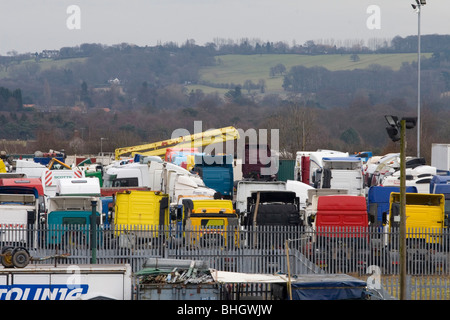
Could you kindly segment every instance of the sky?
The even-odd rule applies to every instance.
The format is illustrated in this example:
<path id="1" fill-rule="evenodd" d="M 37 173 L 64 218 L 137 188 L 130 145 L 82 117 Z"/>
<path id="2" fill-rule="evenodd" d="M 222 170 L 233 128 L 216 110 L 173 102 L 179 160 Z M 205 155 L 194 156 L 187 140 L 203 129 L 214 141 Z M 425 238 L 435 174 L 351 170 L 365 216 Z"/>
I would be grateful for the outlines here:
<path id="1" fill-rule="evenodd" d="M 174 42 L 181 45 L 188 40 L 194 40 L 196 44 L 201 45 L 220 39 L 238 41 L 246 38 L 266 42 L 285 42 L 290 45 L 302 44 L 310 40 L 320 42 L 356 40 L 383 39 L 391 39 L 396 36 L 404 37 L 418 34 L 418 15 L 411 6 L 416 0 L 209 0 L 0 0 L 0 55 L 6 55 L 14 51 L 18 53 L 37 52 L 75 46 L 85 43 L 97 43 L 107 45 L 126 43 L 142 46 L 154 46 L 160 43 Z M 427 0 L 427 4 L 422 6 L 420 23 L 422 35 L 429 34 L 450 34 L 450 0 Z"/>

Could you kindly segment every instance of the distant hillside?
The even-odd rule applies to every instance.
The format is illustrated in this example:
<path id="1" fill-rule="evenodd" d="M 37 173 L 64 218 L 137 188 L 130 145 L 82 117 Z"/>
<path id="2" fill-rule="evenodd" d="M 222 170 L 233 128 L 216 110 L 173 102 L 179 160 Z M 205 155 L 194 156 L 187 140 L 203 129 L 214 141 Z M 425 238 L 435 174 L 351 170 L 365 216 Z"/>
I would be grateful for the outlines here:
<path id="1" fill-rule="evenodd" d="M 314 55 L 282 54 L 242 55 L 221 55 L 216 57 L 216 65 L 201 68 L 199 85 L 192 85 L 187 87 L 191 90 L 200 89 L 207 93 L 218 91 L 223 93 L 233 88 L 234 84 L 243 86 L 246 81 L 250 80 L 256 85 L 261 79 L 265 81 L 266 88 L 265 93 L 280 93 L 284 92 L 282 86 L 283 78 L 283 74 L 270 75 L 270 69 L 280 64 L 284 65 L 286 72 L 294 66 L 300 65 L 308 68 L 317 66 L 325 68 L 332 71 L 364 69 L 371 65 L 375 64 L 391 68 L 393 70 L 397 70 L 401 67 L 403 63 L 410 63 L 417 60 L 417 54 L 413 53 L 389 53 L 385 54 L 356 54 L 358 55 L 344 54 Z M 432 53 L 423 53 L 422 55 L 427 58 L 431 57 Z"/>

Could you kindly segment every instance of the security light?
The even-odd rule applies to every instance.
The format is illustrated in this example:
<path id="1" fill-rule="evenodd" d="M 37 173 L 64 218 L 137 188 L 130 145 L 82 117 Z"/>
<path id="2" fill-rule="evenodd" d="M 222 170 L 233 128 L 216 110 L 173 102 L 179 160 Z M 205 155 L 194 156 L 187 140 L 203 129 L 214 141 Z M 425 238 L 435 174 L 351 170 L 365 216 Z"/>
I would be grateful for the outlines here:
<path id="1" fill-rule="evenodd" d="M 405 125 L 406 129 L 411 129 L 415 127 L 417 122 L 417 117 L 403 117 L 402 120 L 405 120 Z"/>
<path id="2" fill-rule="evenodd" d="M 397 116 L 385 115 L 385 118 L 389 125 L 394 127 L 398 126 L 398 118 Z"/>

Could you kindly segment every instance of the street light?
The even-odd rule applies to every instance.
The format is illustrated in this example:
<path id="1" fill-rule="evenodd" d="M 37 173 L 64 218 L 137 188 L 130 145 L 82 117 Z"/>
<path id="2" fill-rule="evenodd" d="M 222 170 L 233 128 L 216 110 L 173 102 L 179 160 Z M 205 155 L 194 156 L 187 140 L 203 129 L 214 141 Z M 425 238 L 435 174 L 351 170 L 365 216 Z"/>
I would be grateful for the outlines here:
<path id="1" fill-rule="evenodd" d="M 103 151 L 102 146 L 103 140 L 107 140 L 107 138 L 100 137 L 102 138 L 100 138 L 101 146 L 100 144 L 101 150 L 100 155 L 101 153 L 102 162 L 103 164 Z"/>
<path id="2" fill-rule="evenodd" d="M 421 105 L 420 98 L 421 100 L 420 90 L 421 92 L 420 85 L 420 81 L 421 75 L 420 77 L 421 65 L 421 43 L 420 22 L 421 6 L 425 5 L 426 4 L 426 0 L 415 0 L 417 4 L 411 4 L 411 5 L 418 15 L 418 83 L 417 94 L 418 96 L 417 101 L 418 105 L 417 118 L 417 157 L 420 157 L 420 135 L 421 131 L 420 126 L 420 109 Z"/>
<path id="3" fill-rule="evenodd" d="M 400 300 L 406 300 L 406 174 L 405 170 L 406 164 L 405 147 L 406 143 L 405 134 L 406 129 L 411 129 L 415 127 L 417 120 L 415 117 L 403 117 L 399 123 L 397 116 L 386 115 L 385 118 L 389 125 L 386 129 L 390 138 L 393 142 L 400 140 L 400 215 L 399 239 L 400 259 Z"/>

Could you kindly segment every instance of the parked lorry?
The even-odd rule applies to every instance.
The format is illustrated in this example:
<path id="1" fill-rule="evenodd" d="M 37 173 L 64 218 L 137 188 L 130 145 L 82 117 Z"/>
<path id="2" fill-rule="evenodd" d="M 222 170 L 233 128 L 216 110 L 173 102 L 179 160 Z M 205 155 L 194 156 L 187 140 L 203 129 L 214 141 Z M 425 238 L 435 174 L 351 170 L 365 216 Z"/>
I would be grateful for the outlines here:
<path id="1" fill-rule="evenodd" d="M 278 160 L 272 157 L 271 148 L 267 145 L 253 144 L 245 144 L 244 151 L 244 158 L 242 164 L 242 174 L 244 179 L 261 180 L 267 180 L 265 181 L 275 180 L 278 169 Z"/>
<path id="2" fill-rule="evenodd" d="M 125 248 L 134 247 L 141 238 L 150 238 L 148 237 L 141 237 L 143 233 L 152 232 L 152 238 L 156 240 L 161 235 L 158 231 L 159 226 L 169 226 L 169 195 L 154 191 L 133 190 L 123 191 L 115 194 L 114 211 L 112 219 L 112 224 L 116 227 L 115 235 L 118 239 L 120 247 Z"/>
<path id="3" fill-rule="evenodd" d="M 439 185 L 450 185 L 450 175 L 434 175 L 431 179 L 429 193 L 438 193 L 440 192 L 436 192 L 436 187 Z"/>
<path id="4" fill-rule="evenodd" d="M 327 195 L 325 196 L 319 196 L 317 202 L 317 210 L 315 216 L 315 228 L 319 235 L 326 235 L 326 237 L 361 237 L 362 235 L 357 232 L 362 231 L 367 231 L 368 223 L 368 217 L 365 196 L 345 195 Z M 334 230 L 336 231 L 340 230 L 357 231 L 355 234 L 350 233 L 331 233 L 327 236 L 325 232 Z"/>
<path id="5" fill-rule="evenodd" d="M 274 191 L 286 191 L 286 182 L 282 181 L 255 181 L 243 180 L 237 182 L 236 187 L 236 192 L 235 207 L 237 211 L 239 211 L 240 215 L 245 216 L 248 212 L 248 200 L 251 196 L 252 192 L 257 191 L 273 190 Z"/>
<path id="6" fill-rule="evenodd" d="M 251 193 L 251 197 L 248 199 L 247 208 L 248 213 L 244 220 L 243 226 L 265 226 L 269 225 L 274 226 L 299 226 L 301 223 L 300 214 L 299 199 L 294 191 L 256 191 Z"/>
<path id="7" fill-rule="evenodd" d="M 432 179 L 436 174 L 436 168 L 431 166 L 425 165 L 420 165 L 410 168 L 406 167 L 405 172 L 405 182 L 406 186 L 416 186 L 418 193 L 428 193 L 430 189 L 430 183 Z M 386 176 L 382 179 L 380 184 L 383 186 L 400 186 L 400 172 L 401 171 L 397 170 L 391 174 Z"/>
<path id="8" fill-rule="evenodd" d="M 406 218 L 406 252 L 407 270 L 413 273 L 417 272 L 421 273 L 423 268 L 428 267 L 439 268 L 442 261 L 448 260 L 448 213 L 445 212 L 445 199 L 443 194 L 436 194 L 406 193 L 405 214 Z M 385 219 L 389 231 L 399 229 L 401 220 L 400 215 L 400 193 L 391 193 L 390 200 L 390 209 L 388 214 Z M 385 244 L 388 249 L 388 262 L 394 266 L 398 265 L 400 257 L 398 240 L 395 238 L 388 238 Z"/>
<path id="9" fill-rule="evenodd" d="M 85 178 L 84 171 L 77 169 L 49 169 L 47 168 L 42 171 L 41 179 L 44 190 L 44 192 L 47 197 L 51 197 L 55 195 L 57 187 L 57 182 L 62 179 Z"/>
<path id="10" fill-rule="evenodd" d="M 348 190 L 348 193 L 352 195 L 364 195 L 364 182 L 361 157 L 324 157 L 322 160 L 322 168 L 317 169 L 313 175 L 313 183 L 315 188 L 321 188 L 344 189 Z"/>
<path id="11" fill-rule="evenodd" d="M 54 196 L 48 198 L 46 223 L 49 230 L 47 238 L 47 243 L 53 245 L 63 245 L 75 239 L 70 239 L 71 233 L 67 232 L 71 227 L 84 229 L 82 242 L 86 243 L 88 237 L 88 229 L 91 224 L 91 216 L 95 211 L 95 223 L 102 226 L 102 204 L 100 200 L 100 187 L 98 179 L 94 178 L 80 178 L 76 179 L 58 179 Z"/>
<path id="12" fill-rule="evenodd" d="M 334 195 L 344 195 L 348 194 L 348 190 L 342 189 L 317 189 L 314 188 L 307 190 L 306 206 L 301 209 L 301 217 L 303 226 L 313 227 L 314 225 L 315 218 L 317 211 L 317 205 L 319 196 Z"/>
<path id="13" fill-rule="evenodd" d="M 228 199 L 233 199 L 234 180 L 233 177 L 233 155 L 195 155 L 195 164 L 193 171 L 197 173 L 204 182 L 206 186 L 220 193 L 223 198 Z"/>
<path id="14" fill-rule="evenodd" d="M 40 210 L 41 212 L 45 212 L 45 196 L 44 191 L 41 180 L 38 178 L 32 178 L 20 177 L 12 178 L 14 177 L 8 178 L 0 178 L 0 186 L 11 187 L 18 187 L 30 189 L 36 189 L 38 193 Z"/>
<path id="15" fill-rule="evenodd" d="M 368 212 L 370 225 L 376 227 L 383 227 L 383 213 L 389 212 L 390 198 L 390 194 L 393 192 L 400 192 L 400 188 L 396 186 L 373 186 L 368 189 L 368 195 L 367 199 L 368 207 L 367 206 Z M 406 193 L 417 193 L 417 189 L 414 185 L 406 188 Z"/>
<path id="16" fill-rule="evenodd" d="M 131 267 L 129 264 L 111 265 L 61 265 L 60 266 L 35 264 L 19 269 L 0 269 L 0 300 L 117 300 L 132 300 L 132 289 L 133 283 Z"/>
<path id="17" fill-rule="evenodd" d="M 208 247 L 212 245 L 221 246 L 238 245 L 238 240 L 237 233 L 239 226 L 239 218 L 234 209 L 232 201 L 228 199 L 206 199 L 191 197 L 193 198 L 186 198 L 182 200 L 182 207 L 177 212 L 178 214 L 172 216 L 173 220 L 181 221 L 186 233 L 184 236 L 186 243 L 190 246 Z"/>
<path id="18" fill-rule="evenodd" d="M 316 170 L 322 168 L 322 158 L 327 157 L 347 157 L 349 156 L 348 152 L 343 152 L 332 150 L 325 150 L 319 149 L 316 151 L 298 151 L 296 155 L 296 160 L 294 168 L 294 180 L 300 181 L 307 184 L 313 184 L 313 175 Z"/>
<path id="19" fill-rule="evenodd" d="M 109 167 L 104 175 L 104 182 L 103 186 L 106 188 L 113 187 L 147 187 L 155 191 L 160 191 L 165 194 L 169 195 L 171 201 L 175 203 L 179 195 L 189 195 L 200 194 L 213 196 L 216 191 L 210 188 L 206 187 L 202 179 L 196 174 L 191 173 L 182 167 L 166 162 L 152 160 L 147 162 L 142 157 L 142 162 Z"/>
<path id="20" fill-rule="evenodd" d="M 370 258 L 368 226 L 368 217 L 365 197 L 354 195 L 327 195 L 318 197 L 317 210 L 315 217 L 314 226 L 316 231 L 313 239 L 313 257 L 316 264 L 326 269 L 330 272 L 354 272 L 364 270 Z"/>
<path id="21" fill-rule="evenodd" d="M 450 184 L 438 184 L 434 186 L 433 193 L 436 194 L 442 194 L 444 195 L 445 203 L 444 208 L 445 206 L 445 213 L 447 217 L 450 215 Z"/>
<path id="22" fill-rule="evenodd" d="M 40 218 L 39 194 L 35 188 L 31 188 L 10 186 L 0 186 L 0 242 L 4 247 L 2 250 L 7 247 L 19 248 L 20 247 L 37 248 L 37 232 L 32 233 L 27 231 L 28 227 L 36 226 L 39 222 Z M 38 229 L 34 228 L 35 232 Z"/>
<path id="23" fill-rule="evenodd" d="M 406 193 L 405 214 L 407 217 L 406 221 L 407 237 L 410 241 L 424 241 L 428 244 L 434 244 L 439 243 L 443 230 L 448 227 L 448 216 L 445 211 L 445 198 L 443 194 L 432 194 L 410 193 Z M 389 228 L 398 228 L 400 225 L 400 193 L 391 193 L 390 198 L 390 203 L 389 216 L 384 220 L 389 224 Z M 425 232 L 417 234 L 418 229 Z"/>

